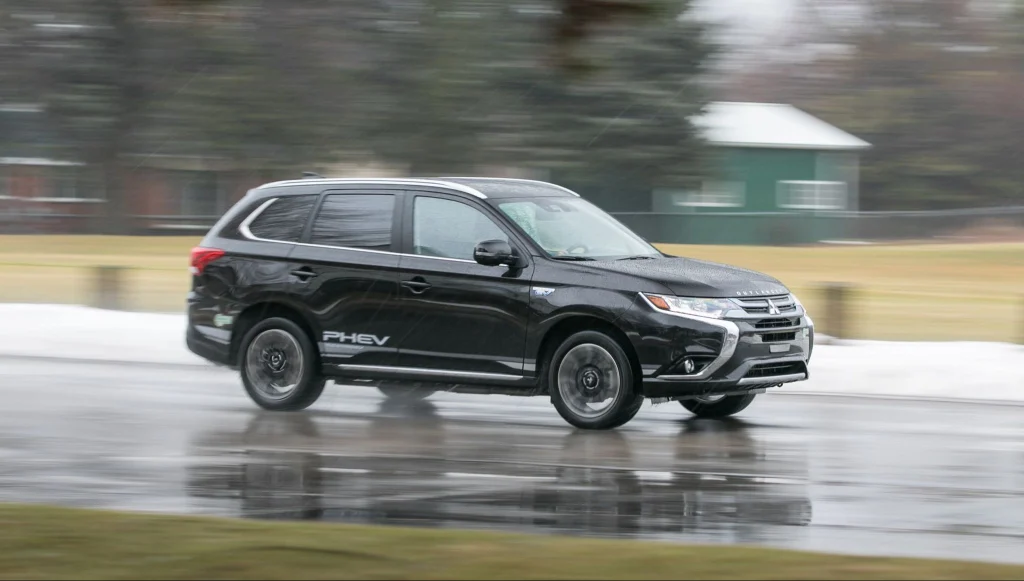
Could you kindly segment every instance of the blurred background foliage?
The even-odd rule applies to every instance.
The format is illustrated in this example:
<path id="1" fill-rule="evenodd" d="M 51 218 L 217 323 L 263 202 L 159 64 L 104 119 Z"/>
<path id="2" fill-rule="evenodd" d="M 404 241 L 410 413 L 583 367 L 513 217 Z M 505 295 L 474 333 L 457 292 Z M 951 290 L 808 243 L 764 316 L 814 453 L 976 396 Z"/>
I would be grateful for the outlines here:
<path id="1" fill-rule="evenodd" d="M 1021 205 L 1024 201 L 1024 164 L 1018 163 L 1024 153 L 1024 3 L 1017 0 L 800 0 L 790 36 L 779 46 L 782 56 L 731 76 L 724 92 L 733 98 L 789 102 L 824 118 L 872 143 L 875 147 L 863 156 L 862 205 L 870 210 L 936 209 L 978 206 Z"/>
<path id="2" fill-rule="evenodd" d="M 153 155 L 182 155 L 226 158 L 260 168 L 308 168 L 318 163 L 365 161 L 407 168 L 411 174 L 463 173 L 497 165 L 544 170 L 654 174 L 670 181 L 698 175 L 701 149 L 688 119 L 707 100 L 698 82 L 713 49 L 701 23 L 686 19 L 688 0 L 659 0 L 507 2 L 503 0 L 193 0 L 9 0 L 2 13 L 5 62 L 0 63 L 4 101 L 43 102 L 54 134 L 52 155 L 86 161 L 107 175 L 108 212 L 120 214 L 125 194 L 116 186 L 122 169 Z"/>
<path id="3" fill-rule="evenodd" d="M 714 151 L 704 146 L 689 120 L 711 100 L 790 102 L 874 144 L 863 160 L 863 210 L 926 209 L 1024 204 L 1024 18 L 1024 3 L 1012 0 L 789 0 L 790 19 L 784 29 L 738 44 L 715 21 L 699 17 L 699 2 L 682 0 L 6 0 L 0 8 L 0 103 L 40 103 L 51 134 L 47 155 L 83 161 L 106 177 L 108 231 L 116 232 L 126 194 L 119 175 L 155 156 L 179 155 L 232 160 L 233 164 L 296 175 L 298 170 L 336 162 L 384 164 L 414 175 L 484 173 L 495 167 L 524 168 L 578 187 L 611 190 L 639 181 L 646 189 L 694 183 L 706 174 Z M 18 139 L 8 130 L 0 139 Z"/>

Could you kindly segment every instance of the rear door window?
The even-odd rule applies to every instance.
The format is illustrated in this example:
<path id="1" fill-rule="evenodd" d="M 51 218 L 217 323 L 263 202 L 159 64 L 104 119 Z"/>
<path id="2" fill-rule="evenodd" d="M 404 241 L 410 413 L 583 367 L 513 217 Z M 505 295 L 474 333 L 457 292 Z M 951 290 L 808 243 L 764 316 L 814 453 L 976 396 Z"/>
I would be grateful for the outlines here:
<path id="1" fill-rule="evenodd" d="M 315 244 L 347 248 L 384 251 L 392 251 L 392 236 L 395 202 L 395 196 L 391 194 L 330 194 L 325 197 L 315 220 L 309 242 Z"/>

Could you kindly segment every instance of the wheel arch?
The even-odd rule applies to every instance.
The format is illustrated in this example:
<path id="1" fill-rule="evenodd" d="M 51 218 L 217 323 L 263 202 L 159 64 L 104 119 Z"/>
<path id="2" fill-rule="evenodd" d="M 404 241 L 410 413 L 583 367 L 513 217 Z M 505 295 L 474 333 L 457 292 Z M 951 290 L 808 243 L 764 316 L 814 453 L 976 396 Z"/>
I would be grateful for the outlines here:
<path id="1" fill-rule="evenodd" d="M 250 305 L 240 312 L 233 327 L 229 352 L 229 361 L 237 365 L 242 341 L 250 329 L 260 321 L 270 318 L 277 317 L 288 319 L 295 323 L 305 332 L 312 343 L 318 358 L 320 354 L 319 341 L 316 332 L 316 325 L 310 318 L 299 309 L 284 302 L 272 300 L 268 300 Z"/>
<path id="2" fill-rule="evenodd" d="M 543 336 L 536 354 L 537 370 L 537 385 L 547 392 L 550 388 L 547 379 L 550 360 L 558 346 L 566 339 L 577 332 L 590 330 L 604 333 L 613 339 L 624 351 L 631 365 L 637 390 L 641 388 L 642 382 L 642 372 L 638 356 L 626 333 L 619 327 L 612 322 L 590 313 L 572 313 L 564 316 L 550 327 Z"/>

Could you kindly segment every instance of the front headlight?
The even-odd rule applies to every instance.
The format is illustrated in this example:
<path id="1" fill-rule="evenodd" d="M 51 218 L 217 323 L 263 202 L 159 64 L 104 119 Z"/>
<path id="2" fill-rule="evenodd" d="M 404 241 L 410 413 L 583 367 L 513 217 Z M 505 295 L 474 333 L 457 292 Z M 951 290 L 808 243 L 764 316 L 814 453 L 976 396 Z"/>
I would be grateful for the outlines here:
<path id="1" fill-rule="evenodd" d="M 682 297 L 644 293 L 645 297 L 656 309 L 671 312 L 710 318 L 720 319 L 724 317 L 726 313 L 737 308 L 733 302 L 727 299 Z"/>

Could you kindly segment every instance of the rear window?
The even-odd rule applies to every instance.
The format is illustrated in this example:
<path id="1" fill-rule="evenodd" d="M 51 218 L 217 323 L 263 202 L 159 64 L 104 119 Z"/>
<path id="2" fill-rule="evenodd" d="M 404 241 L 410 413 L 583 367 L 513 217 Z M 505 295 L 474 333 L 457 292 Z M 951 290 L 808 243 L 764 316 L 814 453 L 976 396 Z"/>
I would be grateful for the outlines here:
<path id="1" fill-rule="evenodd" d="M 392 246 L 392 231 L 394 202 L 394 194 L 333 194 L 326 196 L 314 223 L 310 243 L 349 248 L 390 251 Z"/>
<path id="2" fill-rule="evenodd" d="M 290 242 L 299 242 L 309 214 L 317 197 L 316 195 L 302 195 L 282 198 L 275 201 L 262 212 L 249 226 L 249 230 L 255 237 L 270 240 Z"/>

